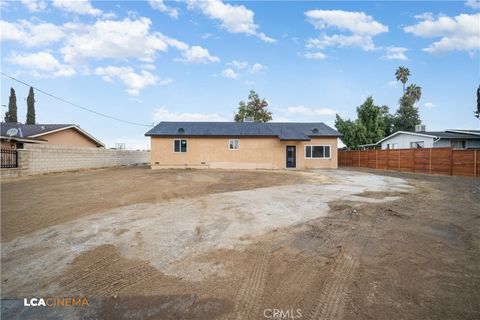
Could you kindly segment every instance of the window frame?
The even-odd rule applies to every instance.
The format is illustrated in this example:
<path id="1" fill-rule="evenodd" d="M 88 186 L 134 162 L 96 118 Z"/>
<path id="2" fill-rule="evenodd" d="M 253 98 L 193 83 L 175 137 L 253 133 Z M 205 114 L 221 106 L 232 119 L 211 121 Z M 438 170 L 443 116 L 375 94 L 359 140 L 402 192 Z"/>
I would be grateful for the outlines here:
<path id="1" fill-rule="evenodd" d="M 229 150 L 233 151 L 238 150 L 239 150 L 240 146 L 240 142 L 239 139 L 229 139 L 228 142 L 228 146 Z M 231 148 L 231 143 L 232 141 L 236 141 L 237 143 L 237 148 Z M 235 146 L 235 143 L 234 144 Z"/>
<path id="2" fill-rule="evenodd" d="M 304 145 L 304 158 L 308 160 L 331 160 L 332 154 L 332 149 L 331 145 Z M 313 157 L 313 147 L 323 147 L 323 157 Z M 325 157 L 325 147 L 328 147 L 329 149 L 329 157 Z M 307 147 L 311 147 L 310 156 L 311 157 L 307 157 Z"/>
<path id="3" fill-rule="evenodd" d="M 187 153 L 188 151 L 188 139 L 178 138 L 180 139 L 173 139 L 172 148 L 173 146 L 173 153 Z M 186 148 L 185 151 L 181 151 L 181 141 L 184 140 L 186 144 Z M 175 151 L 175 141 L 180 141 L 179 150 L 180 151 Z"/>
<path id="4" fill-rule="evenodd" d="M 450 147 L 455 150 L 463 150 L 467 149 L 467 145 L 466 140 L 457 139 L 453 139 L 451 140 L 450 141 Z M 463 146 L 459 148 L 454 146 L 455 143 L 461 143 L 462 145 Z"/>
<path id="5" fill-rule="evenodd" d="M 425 148 L 425 141 L 411 141 L 410 144 L 410 148 L 413 149 L 421 149 Z M 412 146 L 412 144 L 415 144 L 415 146 Z"/>

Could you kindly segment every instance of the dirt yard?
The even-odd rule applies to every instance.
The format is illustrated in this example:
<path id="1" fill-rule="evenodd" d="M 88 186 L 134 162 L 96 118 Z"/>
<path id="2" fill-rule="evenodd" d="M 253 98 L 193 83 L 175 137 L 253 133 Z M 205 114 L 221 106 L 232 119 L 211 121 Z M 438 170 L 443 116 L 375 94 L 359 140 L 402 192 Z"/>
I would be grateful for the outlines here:
<path id="1" fill-rule="evenodd" d="M 138 167 L 87 171 L 43 176 L 1 183 L 1 275 L 2 319 L 364 319 L 480 319 L 480 181 L 476 179 L 387 173 L 380 171 L 329 170 L 307 171 L 184 171 L 176 170 L 156 171 Z M 89 307 L 23 307 L 23 297 L 89 297 Z"/>

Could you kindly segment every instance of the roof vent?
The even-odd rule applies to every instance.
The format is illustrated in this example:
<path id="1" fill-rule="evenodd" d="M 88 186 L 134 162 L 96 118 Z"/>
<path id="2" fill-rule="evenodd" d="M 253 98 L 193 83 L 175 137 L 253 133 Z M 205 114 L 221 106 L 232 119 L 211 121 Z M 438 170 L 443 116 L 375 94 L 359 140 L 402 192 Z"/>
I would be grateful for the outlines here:
<path id="1" fill-rule="evenodd" d="M 316 134 L 319 132 L 318 128 L 315 128 L 311 131 Z"/>
<path id="2" fill-rule="evenodd" d="M 415 125 L 415 132 L 425 132 L 426 130 L 426 126 L 424 125 Z"/>
<path id="3" fill-rule="evenodd" d="M 254 122 L 254 118 L 252 117 L 245 117 L 244 120 L 244 122 Z"/>
<path id="4" fill-rule="evenodd" d="M 180 128 L 176 131 L 179 133 L 184 133 L 185 132 L 184 128 Z"/>

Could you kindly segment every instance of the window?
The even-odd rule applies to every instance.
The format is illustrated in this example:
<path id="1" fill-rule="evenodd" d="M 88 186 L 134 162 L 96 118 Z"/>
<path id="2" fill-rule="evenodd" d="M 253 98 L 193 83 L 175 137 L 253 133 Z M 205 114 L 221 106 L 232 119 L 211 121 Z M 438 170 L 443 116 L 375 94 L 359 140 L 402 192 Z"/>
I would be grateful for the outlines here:
<path id="1" fill-rule="evenodd" d="M 330 145 L 318 146 L 312 146 L 308 145 L 306 146 L 305 147 L 305 158 L 330 158 Z"/>
<path id="2" fill-rule="evenodd" d="M 231 150 L 235 150 L 239 149 L 239 140 L 237 139 L 230 139 L 229 142 L 229 149 Z"/>
<path id="3" fill-rule="evenodd" d="M 174 152 L 179 153 L 183 153 L 187 152 L 187 140 L 183 139 L 175 139 L 174 142 Z"/>
<path id="4" fill-rule="evenodd" d="M 454 149 L 465 149 L 466 147 L 466 141 L 464 140 L 452 140 L 451 143 L 451 147 Z"/>
<path id="5" fill-rule="evenodd" d="M 392 144 L 387 144 L 387 149 L 396 149 L 398 148 L 398 144 L 396 143 L 390 143 Z"/>
<path id="6" fill-rule="evenodd" d="M 424 148 L 424 141 L 416 141 L 414 142 L 410 142 L 410 148 Z"/>

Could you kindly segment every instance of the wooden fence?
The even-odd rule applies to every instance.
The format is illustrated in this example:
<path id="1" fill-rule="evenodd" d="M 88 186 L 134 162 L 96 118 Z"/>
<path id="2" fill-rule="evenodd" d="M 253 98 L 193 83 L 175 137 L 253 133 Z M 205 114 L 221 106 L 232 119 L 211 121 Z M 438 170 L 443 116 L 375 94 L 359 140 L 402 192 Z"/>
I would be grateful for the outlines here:
<path id="1" fill-rule="evenodd" d="M 372 150 L 351 151 L 341 150 L 338 151 L 339 166 L 361 167 L 414 173 L 433 174 L 480 177 L 480 150 L 456 150 L 449 148 L 423 148 L 419 149 L 406 149 Z"/>

